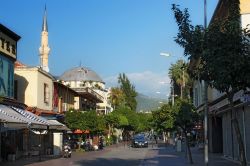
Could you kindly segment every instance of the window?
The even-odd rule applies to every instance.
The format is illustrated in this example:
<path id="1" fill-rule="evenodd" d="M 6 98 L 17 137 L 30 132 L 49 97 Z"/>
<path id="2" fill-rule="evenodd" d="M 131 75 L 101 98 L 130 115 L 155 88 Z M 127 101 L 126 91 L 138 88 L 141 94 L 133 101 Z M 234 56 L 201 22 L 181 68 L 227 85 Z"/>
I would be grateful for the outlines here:
<path id="1" fill-rule="evenodd" d="M 9 53 L 10 51 L 10 42 L 7 41 L 6 44 L 6 49 Z"/>
<path id="2" fill-rule="evenodd" d="M 2 38 L 0 38 L 1 44 L 2 49 L 4 49 L 4 44 L 5 40 Z"/>
<path id="3" fill-rule="evenodd" d="M 18 93 L 18 81 L 16 80 L 14 80 L 14 99 L 18 100 L 17 99 Z"/>
<path id="4" fill-rule="evenodd" d="M 14 44 L 13 44 L 11 48 L 12 52 L 12 54 L 16 54 L 16 48 Z"/>
<path id="5" fill-rule="evenodd" d="M 44 83 L 44 103 L 47 103 L 48 105 L 49 101 L 49 88 L 48 84 Z"/>

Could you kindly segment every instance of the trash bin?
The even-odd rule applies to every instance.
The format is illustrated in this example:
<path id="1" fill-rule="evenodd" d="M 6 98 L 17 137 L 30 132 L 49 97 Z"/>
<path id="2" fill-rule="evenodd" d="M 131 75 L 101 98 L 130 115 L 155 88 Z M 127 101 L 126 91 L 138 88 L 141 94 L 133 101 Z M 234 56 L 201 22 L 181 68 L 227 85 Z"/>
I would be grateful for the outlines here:
<path id="1" fill-rule="evenodd" d="M 181 140 L 177 140 L 176 150 L 177 152 L 181 152 L 182 150 L 182 146 L 181 148 L 182 145 Z"/>

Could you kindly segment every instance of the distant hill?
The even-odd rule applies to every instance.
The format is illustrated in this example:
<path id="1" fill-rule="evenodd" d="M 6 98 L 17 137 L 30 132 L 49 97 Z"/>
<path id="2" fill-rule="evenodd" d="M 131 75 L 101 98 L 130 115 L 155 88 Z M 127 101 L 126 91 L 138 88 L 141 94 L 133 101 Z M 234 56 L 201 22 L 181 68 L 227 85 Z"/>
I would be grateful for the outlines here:
<path id="1" fill-rule="evenodd" d="M 137 106 L 137 110 L 135 111 L 140 112 L 145 112 L 154 110 L 161 106 L 162 104 L 167 103 L 167 101 L 162 99 L 150 97 L 139 93 L 137 97 L 136 96 Z"/>

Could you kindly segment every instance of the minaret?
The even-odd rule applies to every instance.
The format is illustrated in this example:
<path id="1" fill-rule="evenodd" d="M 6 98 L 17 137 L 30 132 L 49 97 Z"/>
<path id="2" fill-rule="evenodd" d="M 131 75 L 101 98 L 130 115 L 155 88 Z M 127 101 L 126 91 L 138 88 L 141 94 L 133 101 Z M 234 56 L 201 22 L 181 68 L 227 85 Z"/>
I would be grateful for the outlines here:
<path id="1" fill-rule="evenodd" d="M 40 67 L 44 70 L 48 72 L 49 72 L 48 62 L 48 58 L 50 50 L 48 43 L 48 29 L 47 20 L 46 5 L 45 8 L 44 14 L 42 27 L 41 40 L 41 45 L 39 49 L 40 55 Z"/>

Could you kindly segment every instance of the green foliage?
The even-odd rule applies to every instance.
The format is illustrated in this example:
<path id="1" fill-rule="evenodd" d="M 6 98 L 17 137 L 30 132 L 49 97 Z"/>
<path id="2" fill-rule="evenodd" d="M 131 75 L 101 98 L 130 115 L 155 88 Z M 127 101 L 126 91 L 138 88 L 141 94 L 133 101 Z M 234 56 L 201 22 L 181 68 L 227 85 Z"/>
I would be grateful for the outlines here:
<path id="1" fill-rule="evenodd" d="M 187 71 L 188 67 L 188 63 L 186 63 L 182 60 L 178 60 L 175 64 L 171 64 L 171 66 L 169 70 L 169 75 L 172 80 L 182 89 L 183 94 L 183 98 L 187 98 L 189 95 L 189 90 L 192 86 L 192 82 L 193 83 Z M 176 90 L 175 91 L 176 93 Z"/>
<path id="2" fill-rule="evenodd" d="M 227 14 L 220 18 L 215 18 L 208 28 L 200 26 L 193 27 L 190 23 L 189 16 L 187 9 L 182 12 L 176 5 L 173 5 L 172 10 L 174 11 L 175 17 L 179 30 L 175 41 L 184 48 L 184 53 L 189 56 L 189 59 L 194 60 L 195 64 L 193 63 L 192 76 L 198 79 L 204 80 L 211 86 L 222 92 L 226 93 L 228 99 L 230 103 L 230 107 L 232 111 L 232 121 L 236 134 L 239 147 L 241 164 L 246 165 L 245 151 L 237 117 L 237 113 L 234 109 L 233 97 L 236 92 L 240 90 L 245 90 L 250 87 L 250 51 L 249 42 L 250 33 L 249 29 L 241 29 L 240 2 L 239 0 L 229 0 L 222 5 L 228 5 L 225 9 Z"/>
<path id="3" fill-rule="evenodd" d="M 124 128 L 128 126 L 129 125 L 128 118 L 127 120 L 126 116 L 122 115 L 120 115 L 118 116 L 119 120 L 118 128 Z"/>
<path id="4" fill-rule="evenodd" d="M 184 99 L 179 99 L 178 101 L 177 99 L 173 108 L 172 116 L 174 117 L 174 125 L 181 127 L 184 131 L 189 131 L 193 129 L 195 125 L 199 120 L 199 115 L 195 110 L 191 102 L 191 101 Z"/>
<path id="5" fill-rule="evenodd" d="M 162 132 L 168 130 L 172 130 L 170 129 L 174 128 L 174 120 L 175 120 L 173 116 L 172 115 L 172 109 L 170 105 L 168 104 L 163 105 L 159 110 L 157 110 L 152 112 L 152 115 L 153 119 L 152 124 L 155 130 L 159 132 Z"/>
<path id="6" fill-rule="evenodd" d="M 115 144 L 117 143 L 117 139 L 118 139 L 116 135 L 112 135 L 109 137 L 107 136 L 105 137 L 106 145 L 110 145 Z"/>
<path id="7" fill-rule="evenodd" d="M 84 112 L 73 110 L 69 110 L 71 111 L 66 112 L 65 117 L 65 121 L 68 127 L 73 130 L 77 129 L 84 130 L 89 130 L 94 133 L 101 132 L 103 132 L 105 128 L 105 121 L 103 116 L 97 116 L 96 112 L 94 111 L 90 111 Z"/>
<path id="8" fill-rule="evenodd" d="M 152 127 L 150 122 L 152 118 L 152 114 L 142 113 L 137 113 L 138 123 L 136 131 L 138 133 L 148 131 L 150 131 Z"/>
<path id="9" fill-rule="evenodd" d="M 189 100 L 183 99 L 177 99 L 173 108 L 171 105 L 167 104 L 163 106 L 158 110 L 152 112 L 152 117 L 153 117 L 152 121 L 154 129 L 159 132 L 167 131 L 176 129 L 176 127 L 180 127 L 181 128 L 185 131 L 191 130 L 199 119 L 199 115 L 198 114 L 195 110 L 192 104 Z"/>
<path id="10" fill-rule="evenodd" d="M 112 112 L 113 113 L 110 113 L 104 116 L 105 122 L 107 126 L 109 125 L 115 127 L 119 126 L 119 116 L 116 114 Z"/>
<path id="11" fill-rule="evenodd" d="M 126 106 L 120 107 L 116 110 L 113 112 L 119 115 L 121 119 L 119 119 L 123 121 L 121 122 L 124 122 L 123 127 L 125 130 L 130 130 L 135 131 L 137 129 L 138 123 L 137 113 L 136 112 L 131 110 L 129 107 Z M 127 124 L 125 127 L 126 122 L 125 117 L 127 120 Z"/>
<path id="12" fill-rule="evenodd" d="M 248 66 L 250 65 L 249 34 L 249 30 L 242 30 L 240 26 L 239 0 L 230 0 L 228 16 L 226 18 L 214 20 L 206 30 L 201 26 L 196 26 L 195 28 L 190 24 L 189 15 L 186 8 L 183 12 L 174 4 L 172 10 L 174 11 L 176 20 L 179 30 L 175 41 L 184 48 L 185 55 L 191 56 L 188 58 L 195 60 L 197 62 L 192 71 L 192 76 L 198 79 L 204 80 L 212 87 L 214 87 L 221 92 L 229 93 L 231 90 L 232 94 L 241 89 L 245 89 L 250 86 L 250 74 L 250 70 Z"/>
<path id="13" fill-rule="evenodd" d="M 123 73 L 124 74 L 119 74 L 118 79 L 118 83 L 120 84 L 120 88 L 123 92 L 125 97 L 125 105 L 129 107 L 131 110 L 135 111 L 136 109 L 137 103 L 136 99 L 137 93 L 135 90 L 135 88 L 130 82 L 126 75 Z"/>
<path id="14" fill-rule="evenodd" d="M 125 96 L 123 92 L 120 88 L 116 87 L 112 87 L 110 91 L 110 93 L 109 98 L 114 109 L 120 106 L 125 105 Z"/>
<path id="15" fill-rule="evenodd" d="M 65 115 L 65 121 L 68 127 L 73 130 L 78 129 L 80 129 L 85 130 L 87 127 L 87 125 L 83 119 L 84 117 L 83 118 L 83 114 L 82 112 L 71 109 L 72 110 L 67 111 Z"/>

